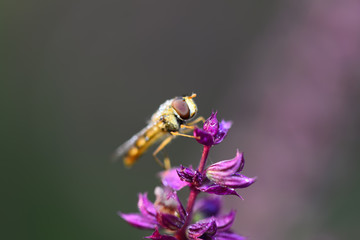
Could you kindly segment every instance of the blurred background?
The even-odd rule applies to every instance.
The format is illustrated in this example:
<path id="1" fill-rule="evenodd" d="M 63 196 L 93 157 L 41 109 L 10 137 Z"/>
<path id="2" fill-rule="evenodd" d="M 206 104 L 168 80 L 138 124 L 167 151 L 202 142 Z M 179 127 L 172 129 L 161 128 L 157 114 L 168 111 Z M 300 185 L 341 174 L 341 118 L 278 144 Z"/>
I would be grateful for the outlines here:
<path id="1" fill-rule="evenodd" d="M 208 117 L 212 110 L 218 110 L 218 117 L 235 122 L 227 138 L 210 153 L 210 162 L 233 158 L 237 148 L 245 152 L 246 161 L 244 175 L 258 177 L 257 183 L 239 192 L 246 200 L 225 196 L 226 210 L 237 208 L 237 217 L 233 230 L 254 240 L 296 240 L 300 239 L 321 240 L 354 239 L 358 236 L 360 191 L 359 159 L 360 81 L 360 0 L 250 1 L 170 1 L 63 0 L 59 1 L 32 0 L 2 1 L 1 14 L 1 98 L 2 155 L 1 159 L 2 183 L 2 226 L 1 235 L 3 239 L 139 239 L 150 233 L 132 228 L 117 215 L 117 211 L 137 212 L 137 192 L 149 192 L 150 199 L 154 201 L 153 188 L 159 184 L 156 174 L 160 169 L 148 153 L 131 170 L 125 169 L 121 162 L 113 164 L 109 159 L 115 148 L 145 126 L 146 121 L 162 102 L 174 96 L 196 92 L 200 116 Z M 203 148 L 190 139 L 178 138 L 166 150 L 174 164 L 190 164 L 198 162 Z"/>

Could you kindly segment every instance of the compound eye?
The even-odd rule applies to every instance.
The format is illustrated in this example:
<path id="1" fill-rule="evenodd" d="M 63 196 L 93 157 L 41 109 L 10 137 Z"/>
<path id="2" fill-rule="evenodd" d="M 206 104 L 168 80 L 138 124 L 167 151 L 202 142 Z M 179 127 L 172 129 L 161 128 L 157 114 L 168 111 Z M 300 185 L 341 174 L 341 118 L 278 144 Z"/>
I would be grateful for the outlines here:
<path id="1" fill-rule="evenodd" d="M 178 98 L 180 99 L 175 99 L 172 103 L 172 107 L 173 107 L 180 117 L 180 118 L 185 119 L 183 120 L 189 119 L 190 115 L 190 110 L 187 104 L 184 99 L 180 98 L 182 99 Z"/>

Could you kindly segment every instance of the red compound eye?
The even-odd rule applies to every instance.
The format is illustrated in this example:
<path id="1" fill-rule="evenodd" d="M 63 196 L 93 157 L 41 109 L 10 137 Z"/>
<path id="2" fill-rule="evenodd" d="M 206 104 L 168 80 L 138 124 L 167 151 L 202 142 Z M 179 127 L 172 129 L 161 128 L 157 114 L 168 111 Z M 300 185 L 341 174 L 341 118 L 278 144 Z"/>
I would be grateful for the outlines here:
<path id="1" fill-rule="evenodd" d="M 180 117 L 181 118 L 185 120 L 189 118 L 190 116 L 190 110 L 187 104 L 184 99 L 180 98 L 179 99 L 175 99 L 172 103 L 172 107 L 173 107 Z"/>

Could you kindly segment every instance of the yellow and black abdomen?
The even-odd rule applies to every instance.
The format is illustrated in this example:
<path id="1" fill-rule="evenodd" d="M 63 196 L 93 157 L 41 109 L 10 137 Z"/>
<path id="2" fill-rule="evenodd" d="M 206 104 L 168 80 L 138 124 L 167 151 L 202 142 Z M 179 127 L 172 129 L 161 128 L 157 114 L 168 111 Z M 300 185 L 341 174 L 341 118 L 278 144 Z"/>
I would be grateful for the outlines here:
<path id="1" fill-rule="evenodd" d="M 160 140 L 164 137 L 166 136 L 167 132 L 165 131 L 157 125 L 154 125 L 150 127 L 146 129 L 145 129 L 138 134 L 134 140 L 133 144 L 130 146 L 123 160 L 125 165 L 125 166 L 130 167 L 134 164 L 141 155 L 151 146 L 156 142 Z"/>

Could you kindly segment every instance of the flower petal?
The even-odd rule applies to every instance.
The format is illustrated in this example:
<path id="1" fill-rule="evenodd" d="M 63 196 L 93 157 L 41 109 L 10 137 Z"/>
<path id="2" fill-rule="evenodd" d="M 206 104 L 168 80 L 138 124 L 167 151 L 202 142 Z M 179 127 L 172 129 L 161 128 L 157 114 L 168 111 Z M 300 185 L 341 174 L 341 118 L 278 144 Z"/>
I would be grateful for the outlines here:
<path id="1" fill-rule="evenodd" d="M 167 187 L 163 188 L 159 187 L 156 187 L 155 190 L 156 199 L 155 203 L 155 207 L 157 211 L 158 214 L 161 213 L 165 214 L 170 213 L 173 215 L 177 215 L 177 218 L 178 216 L 182 222 L 185 218 L 187 214 L 186 214 L 185 210 L 178 197 L 176 191 L 173 191 L 171 188 Z"/>
<path id="2" fill-rule="evenodd" d="M 219 125 L 219 129 L 217 133 L 214 137 L 214 144 L 218 144 L 223 141 L 226 136 L 228 131 L 231 127 L 232 126 L 232 122 L 230 121 L 226 121 L 222 120 Z"/>
<path id="3" fill-rule="evenodd" d="M 178 217 L 172 214 L 163 213 L 159 212 L 157 216 L 157 220 L 160 226 L 161 226 L 166 229 L 171 230 L 177 230 L 179 229 L 183 226 L 184 222 Z"/>
<path id="4" fill-rule="evenodd" d="M 221 206 L 221 198 L 218 196 L 208 195 L 208 196 L 197 200 L 195 203 L 193 210 L 195 214 L 194 213 L 194 218 L 196 214 L 200 214 L 202 218 L 207 218 L 211 216 L 215 216 L 219 213 Z"/>
<path id="5" fill-rule="evenodd" d="M 243 153 L 240 153 L 237 149 L 236 156 L 232 159 L 228 160 L 224 160 L 211 165 L 206 169 L 206 176 L 211 180 L 216 179 L 220 179 L 226 176 L 230 176 L 234 174 L 239 171 L 239 169 L 243 167 L 244 163 L 244 160 Z"/>
<path id="6" fill-rule="evenodd" d="M 243 236 L 241 236 L 231 232 L 220 232 L 216 234 L 216 240 L 246 240 L 247 238 Z"/>
<path id="7" fill-rule="evenodd" d="M 196 138 L 196 139 L 199 143 L 207 146 L 211 146 L 214 145 L 214 141 L 213 136 L 209 133 L 201 129 L 195 127 L 193 133 Z"/>
<path id="8" fill-rule="evenodd" d="M 218 112 L 212 112 L 211 116 L 206 120 L 203 126 L 203 130 L 207 132 L 213 136 L 214 136 L 218 133 L 219 129 L 219 123 L 216 117 L 217 113 Z"/>
<path id="9" fill-rule="evenodd" d="M 230 211 L 230 213 L 226 215 L 220 217 L 216 217 L 216 223 L 218 230 L 218 232 L 226 231 L 230 229 L 234 221 L 236 214 L 236 212 L 234 211 Z"/>
<path id="10" fill-rule="evenodd" d="M 253 184 L 256 180 L 256 178 L 250 178 L 240 174 L 235 174 L 232 176 L 230 176 L 217 179 L 212 179 L 212 181 L 219 185 L 228 187 L 233 188 L 245 188 Z"/>
<path id="11" fill-rule="evenodd" d="M 151 218 L 155 219 L 156 213 L 156 211 L 152 202 L 149 201 L 147 197 L 147 193 L 141 194 L 141 193 L 139 194 L 138 207 L 143 216 L 150 218 Z"/>
<path id="12" fill-rule="evenodd" d="M 174 192 L 171 188 L 167 187 L 164 188 L 160 187 L 156 187 L 154 191 L 156 198 L 155 203 L 154 205 L 158 213 L 159 208 L 163 208 L 167 209 L 167 213 L 168 212 L 176 211 L 176 210 L 178 206 L 178 202 L 176 198 L 174 198 Z"/>
<path id="13" fill-rule="evenodd" d="M 185 182 L 179 178 L 178 171 L 179 169 L 174 168 L 169 170 L 163 171 L 159 174 L 161 178 L 163 185 L 171 188 L 177 191 L 188 185 L 189 184 Z"/>
<path id="14" fill-rule="evenodd" d="M 187 230 L 188 232 L 188 237 L 191 239 L 197 239 L 203 235 L 206 234 L 206 236 L 210 237 L 214 235 L 215 235 L 216 231 L 217 231 L 216 222 L 214 217 L 212 217 L 197 222 L 197 223 L 190 225 Z"/>
<path id="15" fill-rule="evenodd" d="M 211 185 L 204 185 L 200 187 L 196 188 L 199 190 L 203 192 L 205 192 L 218 195 L 235 195 L 242 199 L 242 198 L 235 190 L 235 189 L 222 186 L 215 184 Z"/>
<path id="16" fill-rule="evenodd" d="M 125 214 L 125 213 L 118 212 L 118 216 L 119 215 L 126 221 L 133 226 L 142 229 L 153 229 L 156 227 L 157 223 L 155 219 L 151 219 L 144 216 L 140 214 L 136 213 Z"/>
<path id="17" fill-rule="evenodd" d="M 185 221 L 185 219 L 187 215 L 187 214 L 184 207 L 183 206 L 176 192 L 174 191 L 172 196 L 177 202 L 177 213 L 178 213 L 181 220 Z"/>
<path id="18" fill-rule="evenodd" d="M 177 240 L 176 238 L 168 235 L 161 235 L 158 230 L 158 228 L 156 228 L 153 234 L 150 236 L 145 237 L 145 238 L 155 240 Z"/>
<path id="19" fill-rule="evenodd" d="M 192 182 L 195 175 L 195 171 L 191 168 L 189 168 L 183 167 L 181 164 L 180 169 L 176 169 L 178 176 L 182 181 L 185 181 L 190 183 Z"/>
<path id="20" fill-rule="evenodd" d="M 197 141 L 201 144 L 208 146 L 212 146 L 213 145 L 218 144 L 223 141 L 223 140 L 226 136 L 228 131 L 231 127 L 232 123 L 231 121 L 226 121 L 222 120 L 219 125 L 219 123 L 216 116 L 217 112 L 211 114 L 211 115 L 205 122 L 202 129 L 195 128 L 194 131 L 194 136 L 197 137 Z"/>

